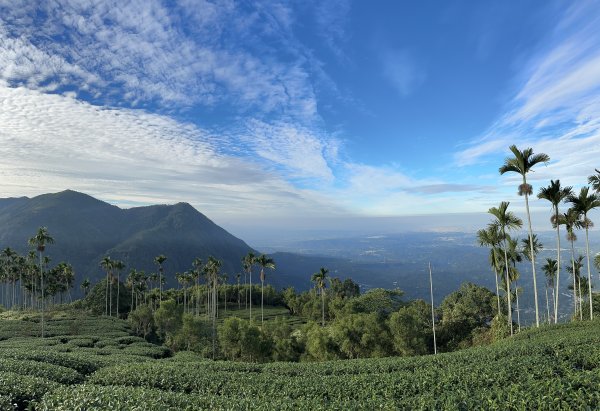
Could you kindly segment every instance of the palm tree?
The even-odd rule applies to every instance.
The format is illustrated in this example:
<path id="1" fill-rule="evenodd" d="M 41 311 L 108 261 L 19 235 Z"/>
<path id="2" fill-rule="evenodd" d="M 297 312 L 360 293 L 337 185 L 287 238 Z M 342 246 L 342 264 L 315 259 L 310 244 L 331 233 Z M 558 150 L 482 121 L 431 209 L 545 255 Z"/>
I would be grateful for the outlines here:
<path id="1" fill-rule="evenodd" d="M 518 239 L 514 239 L 507 235 L 507 250 L 508 258 L 511 263 L 511 266 L 509 270 L 510 276 L 510 281 L 515 283 L 515 299 L 516 305 L 517 319 L 518 331 L 521 332 L 520 311 L 519 295 L 522 291 L 522 288 L 518 286 L 518 281 L 520 277 L 520 273 L 517 267 L 517 263 L 522 263 L 522 252 L 519 250 L 518 245 L 519 244 Z"/>
<path id="2" fill-rule="evenodd" d="M 575 259 L 574 242 L 578 239 L 575 233 L 575 229 L 582 228 L 583 224 L 580 218 L 580 214 L 574 209 L 570 208 L 567 213 L 563 213 L 558 222 L 560 224 L 564 224 L 566 228 L 567 234 L 567 239 L 571 244 L 571 261 L 572 263 L 571 272 L 575 272 Z M 575 282 L 575 277 L 573 277 L 573 291 L 574 309 L 576 315 L 577 309 L 577 286 Z"/>
<path id="3" fill-rule="evenodd" d="M 517 217 L 511 212 L 507 211 L 510 202 L 501 202 L 498 208 L 492 207 L 487 212 L 496 218 L 493 224 L 497 225 L 501 234 L 501 238 L 503 243 L 504 255 L 505 260 L 504 265 L 506 277 L 508 312 L 508 321 L 512 336 L 513 334 L 512 309 L 511 300 L 510 280 L 507 247 L 507 242 L 508 236 L 506 231 L 516 229 L 522 227 L 522 220 Z"/>
<path id="4" fill-rule="evenodd" d="M 163 264 L 167 259 L 167 257 L 162 254 L 154 258 L 154 262 L 159 266 L 159 305 L 161 304 L 162 300 L 163 278 Z"/>
<path id="5" fill-rule="evenodd" d="M 137 303 L 137 299 L 136 288 L 138 276 L 138 272 L 135 268 L 131 268 L 129 274 L 127 278 L 126 283 L 130 288 L 131 290 L 131 294 L 130 315 L 134 308 L 134 296 L 135 298 Z"/>
<path id="6" fill-rule="evenodd" d="M 326 283 L 328 271 L 325 267 L 321 267 L 319 272 L 313 274 L 310 281 L 314 282 L 316 287 L 319 291 L 321 295 L 322 305 L 322 326 L 325 326 L 325 297 Z"/>
<path id="7" fill-rule="evenodd" d="M 237 284 L 237 294 L 238 310 L 242 309 L 241 308 L 240 288 L 240 284 L 241 274 L 239 273 L 236 274 Z"/>
<path id="8" fill-rule="evenodd" d="M 8 283 L 12 277 L 11 275 L 15 267 L 15 259 L 18 254 L 9 247 L 6 247 L 0 254 L 0 258 L 2 258 L 2 265 L 4 269 L 4 275 L 3 280 Z M 7 295 L 6 297 L 6 301 L 3 301 L 4 305 L 8 307 L 14 305 L 14 297 L 13 299 L 13 303 L 9 303 Z M 8 288 L 6 288 L 7 293 L 8 292 Z"/>
<path id="9" fill-rule="evenodd" d="M 256 260 L 256 264 L 260 266 L 261 270 L 260 272 L 261 288 L 261 326 L 264 325 L 264 293 L 265 271 L 264 273 L 265 268 L 275 269 L 275 264 L 273 259 L 266 256 L 267 255 L 261 254 Z"/>
<path id="10" fill-rule="evenodd" d="M 223 262 L 219 260 L 210 255 L 204 269 L 207 275 L 207 285 L 212 283 L 212 288 L 211 292 L 212 294 L 211 311 L 209 315 L 212 320 L 212 331 L 213 353 L 213 360 L 216 354 L 216 331 L 217 299 L 217 286 L 219 271 Z"/>
<path id="11" fill-rule="evenodd" d="M 116 316 L 119 317 L 119 310 L 120 288 L 120 272 L 125 268 L 125 264 L 123 261 L 119 260 L 115 260 L 114 262 L 113 260 L 113 267 L 117 274 L 117 293 L 116 312 Z"/>
<path id="12" fill-rule="evenodd" d="M 560 225 L 558 222 L 560 217 L 559 208 L 559 204 L 565 200 L 568 196 L 572 194 L 572 186 L 561 187 L 560 180 L 551 180 L 550 185 L 546 187 L 541 188 L 538 194 L 538 199 L 544 199 L 550 202 L 552 205 L 553 214 L 551 218 L 552 225 L 556 228 L 557 240 L 557 244 L 556 285 L 560 286 L 560 258 L 561 254 L 560 235 Z M 554 319 L 555 325 L 558 321 L 559 292 L 556 292 L 554 302 Z"/>
<path id="13" fill-rule="evenodd" d="M 588 182 L 597 193 L 600 193 L 600 171 L 599 169 L 595 169 L 596 174 L 588 177 Z"/>
<path id="14" fill-rule="evenodd" d="M 532 259 L 535 260 L 537 255 L 543 249 L 543 245 L 539 242 L 536 234 L 531 235 L 533 236 L 521 240 L 522 246 L 521 253 L 527 260 L 531 261 Z M 548 309 L 547 296 L 547 287 L 545 287 L 546 291 L 546 304 Z M 533 244 L 530 244 L 530 239 L 533 239 Z M 533 249 L 533 258 L 531 253 Z M 517 307 L 518 305 L 518 298 L 517 300 Z M 520 330 L 520 324 L 519 327 Z"/>
<path id="15" fill-rule="evenodd" d="M 498 281 L 498 267 L 500 266 L 498 256 L 498 247 L 501 242 L 501 236 L 497 225 L 489 224 L 487 229 L 478 230 L 477 235 L 477 241 L 480 246 L 486 246 L 490 247 L 490 254 L 489 258 L 490 264 L 494 270 L 497 302 L 498 317 L 501 313 Z"/>
<path id="16" fill-rule="evenodd" d="M 574 260 L 572 267 L 567 267 L 567 271 L 573 276 L 574 284 L 568 288 L 572 288 L 577 287 L 577 291 L 579 295 L 578 301 L 579 305 L 579 314 L 580 320 L 583 320 L 582 306 L 583 296 L 581 285 L 583 279 L 584 284 L 585 286 L 585 278 L 582 278 L 581 273 L 583 266 L 583 261 L 585 257 L 582 255 L 578 255 Z"/>
<path id="17" fill-rule="evenodd" d="M 28 240 L 28 245 L 36 247 L 39 254 L 41 287 L 42 309 L 41 325 L 42 331 L 42 338 L 44 338 L 44 313 L 45 309 L 44 304 L 44 287 L 43 264 L 43 254 L 45 250 L 47 244 L 54 244 L 54 239 L 50 236 L 46 227 L 40 227 L 37 232 L 35 236 L 34 236 Z"/>
<path id="18" fill-rule="evenodd" d="M 589 250 L 589 227 L 593 226 L 593 223 L 587 217 L 590 211 L 600 206 L 600 196 L 597 194 L 589 194 L 589 187 L 582 187 L 578 196 L 571 194 L 567 199 L 567 201 L 573 204 L 573 209 L 583 216 L 583 227 L 585 228 L 586 238 L 586 253 L 588 277 L 588 290 L 590 309 L 590 319 L 593 319 L 593 310 L 592 303 L 593 305 L 591 286 L 592 288 L 591 277 L 590 255 Z"/>
<path id="19" fill-rule="evenodd" d="M 529 208 L 528 196 L 532 194 L 532 186 L 527 183 L 526 176 L 536 164 L 543 162 L 545 163 L 550 160 L 549 156 L 543 153 L 533 154 L 531 147 L 521 151 L 514 145 L 509 147 L 514 156 L 505 159 L 504 165 L 499 168 L 500 175 L 510 172 L 516 172 L 522 176 L 522 183 L 519 187 L 519 195 L 525 195 L 526 210 L 528 221 L 528 229 L 530 241 L 530 245 L 533 246 L 531 220 Z M 531 259 L 534 290 L 534 296 L 536 316 L 536 326 L 539 327 L 539 314 L 537 288 L 535 265 L 535 259 Z M 532 256 L 534 254 L 533 250 L 530 250 Z"/>
<path id="20" fill-rule="evenodd" d="M 252 252 L 248 252 L 248 253 L 242 260 L 243 265 L 244 269 L 249 275 L 249 316 L 250 322 L 252 319 L 252 267 L 256 262 L 256 256 Z"/>
<path id="21" fill-rule="evenodd" d="M 101 260 L 100 265 L 106 272 L 106 282 L 105 305 L 105 315 L 109 315 L 110 311 L 109 310 L 109 292 L 111 296 L 110 301 L 110 306 L 112 306 L 112 288 L 110 285 L 112 274 L 113 262 L 110 256 L 106 256 Z"/>
<path id="22" fill-rule="evenodd" d="M 200 280 L 202 273 L 202 261 L 199 257 L 195 257 L 192 263 L 193 270 L 192 271 L 196 284 L 196 315 L 199 316 L 200 314 Z"/>
<path id="23" fill-rule="evenodd" d="M 91 284 L 89 279 L 87 278 L 85 278 L 82 282 L 80 286 L 84 293 L 84 298 L 87 297 L 89 290 Z"/>
<path id="24" fill-rule="evenodd" d="M 558 261 L 554 259 L 550 258 L 546 258 L 546 263 L 542 267 L 546 277 L 546 303 L 548 315 L 548 322 L 550 322 L 550 313 L 548 299 L 548 295 L 547 291 L 548 287 L 552 288 L 552 297 L 554 302 L 555 286 L 555 279 L 557 276 L 558 271 L 557 268 Z M 553 308 L 554 315 L 556 315 L 556 307 Z M 556 317 L 554 321 L 556 324 Z"/>

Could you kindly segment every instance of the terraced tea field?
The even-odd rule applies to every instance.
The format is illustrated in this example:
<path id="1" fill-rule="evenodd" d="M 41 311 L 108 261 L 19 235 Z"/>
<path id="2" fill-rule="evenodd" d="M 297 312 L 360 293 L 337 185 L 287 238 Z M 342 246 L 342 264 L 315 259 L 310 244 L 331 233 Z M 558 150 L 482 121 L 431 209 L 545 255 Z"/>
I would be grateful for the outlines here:
<path id="1" fill-rule="evenodd" d="M 77 317 L 72 314 L 61 314 L 48 321 L 48 339 L 33 338 L 38 329 L 35 317 L 0 321 L 0 409 L 69 410 L 111 410 L 286 409 L 509 409 L 517 410 L 536 409 L 597 409 L 600 405 L 600 322 L 568 324 L 528 331 L 495 345 L 434 356 L 337 361 L 321 363 L 282 363 L 258 364 L 206 361 L 187 351 L 173 356 L 165 349 L 130 335 L 126 322 L 108 318 Z"/>

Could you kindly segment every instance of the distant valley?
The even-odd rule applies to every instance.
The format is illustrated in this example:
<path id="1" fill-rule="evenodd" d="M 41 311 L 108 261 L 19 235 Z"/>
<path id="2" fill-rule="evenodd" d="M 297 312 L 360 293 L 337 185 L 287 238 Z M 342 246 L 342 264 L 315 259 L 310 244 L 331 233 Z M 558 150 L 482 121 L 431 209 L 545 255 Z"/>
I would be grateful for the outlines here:
<path id="1" fill-rule="evenodd" d="M 175 286 L 174 274 L 190 269 L 192 260 L 197 257 L 204 259 L 211 255 L 223 260 L 223 272 L 228 273 L 231 282 L 235 281 L 235 274 L 242 272 L 241 259 L 248 251 L 269 253 L 275 259 L 277 270 L 267 272 L 267 282 L 278 288 L 293 286 L 299 291 L 311 288 L 310 276 L 321 267 L 329 268 L 331 276 L 349 277 L 361 285 L 362 290 L 379 287 L 403 289 L 407 298 L 429 298 L 428 263 L 433 267 L 434 291 L 436 304 L 464 282 L 469 281 L 494 289 L 494 278 L 488 264 L 488 250 L 477 246 L 474 233 L 446 233 L 426 232 L 360 236 L 345 238 L 325 238 L 309 240 L 282 242 L 275 247 L 264 247 L 258 250 L 224 230 L 187 203 L 121 209 L 84 194 L 68 190 L 63 192 L 28 198 L 0 199 L 0 248 L 11 247 L 22 253 L 28 251 L 27 240 L 41 226 L 47 226 L 56 243 L 47 248 L 53 264 L 65 260 L 75 267 L 77 285 L 87 276 L 94 282 L 104 275 L 99 266 L 100 260 L 106 255 L 123 260 L 127 266 L 150 272 L 157 270 L 152 260 L 159 254 L 166 254 L 165 272 L 171 286 Z M 521 263 L 519 285 L 525 289 L 521 299 L 523 320 L 528 320 L 532 312 L 531 276 L 529 263 Z M 546 249 L 539 256 L 540 262 L 555 253 L 555 238 L 553 232 L 538 233 Z M 565 314 L 570 311 L 567 287 L 569 279 L 567 275 L 562 275 L 561 280 Z M 541 270 L 538 274 L 541 301 L 544 302 L 544 279 Z M 597 232 L 592 232 L 592 250 L 598 249 Z M 580 241 L 578 252 L 584 252 Z"/>

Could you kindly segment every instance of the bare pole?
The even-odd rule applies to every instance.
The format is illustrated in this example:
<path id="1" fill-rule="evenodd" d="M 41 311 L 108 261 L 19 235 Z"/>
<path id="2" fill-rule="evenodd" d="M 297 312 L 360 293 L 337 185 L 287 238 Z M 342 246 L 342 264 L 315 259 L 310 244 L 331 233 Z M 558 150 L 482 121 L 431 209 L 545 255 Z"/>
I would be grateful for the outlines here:
<path id="1" fill-rule="evenodd" d="M 436 333 L 435 330 L 435 323 L 434 302 L 433 296 L 432 275 L 432 271 L 431 264 L 429 261 L 429 272 L 430 288 L 431 304 L 432 318 L 433 340 L 434 350 L 434 354 L 437 354 Z"/>

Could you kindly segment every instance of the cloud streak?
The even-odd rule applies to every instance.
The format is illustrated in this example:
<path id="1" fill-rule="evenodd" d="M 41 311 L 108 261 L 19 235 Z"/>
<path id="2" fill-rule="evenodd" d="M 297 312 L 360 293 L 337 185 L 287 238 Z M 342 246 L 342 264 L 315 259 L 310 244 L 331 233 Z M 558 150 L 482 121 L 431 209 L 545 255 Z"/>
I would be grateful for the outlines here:
<path id="1" fill-rule="evenodd" d="M 544 152 L 550 155 L 552 161 L 545 167 L 539 167 L 530 177 L 533 182 L 558 178 L 568 184 L 582 185 L 597 166 L 596 161 L 600 153 L 600 49 L 600 17 L 594 11 L 597 5 L 592 2 L 579 2 L 571 5 L 558 24 L 552 36 L 538 53 L 534 53 L 522 70 L 520 77 L 520 85 L 509 104 L 506 111 L 485 133 L 455 155 L 455 165 L 465 167 L 487 162 L 492 159 L 497 162 L 499 155 L 508 155 L 507 147 L 512 143 L 520 147 L 533 147 L 535 152 Z M 507 178 L 505 184 L 514 184 L 513 179 Z"/>
<path id="2" fill-rule="evenodd" d="M 296 189 L 276 174 L 265 171 L 259 164 L 220 153 L 227 142 L 191 124 L 179 123 L 168 117 L 139 110 L 103 108 L 58 95 L 50 95 L 22 88 L 11 88 L 3 84 L 0 88 L 0 123 L 4 125 L 0 131 L 0 162 L 3 185 L 3 196 L 31 195 L 70 188 L 83 191 L 107 200 L 129 205 L 183 201 L 191 202 L 201 210 L 213 215 L 237 214 L 242 215 L 281 214 L 301 210 L 305 214 L 334 210 L 336 206 L 323 200 L 318 193 Z"/>

